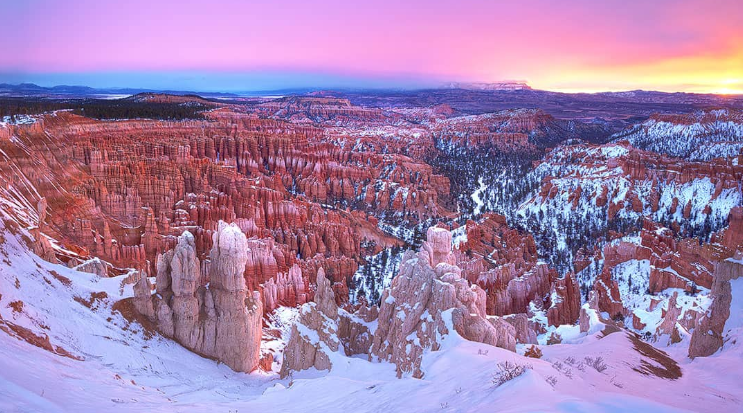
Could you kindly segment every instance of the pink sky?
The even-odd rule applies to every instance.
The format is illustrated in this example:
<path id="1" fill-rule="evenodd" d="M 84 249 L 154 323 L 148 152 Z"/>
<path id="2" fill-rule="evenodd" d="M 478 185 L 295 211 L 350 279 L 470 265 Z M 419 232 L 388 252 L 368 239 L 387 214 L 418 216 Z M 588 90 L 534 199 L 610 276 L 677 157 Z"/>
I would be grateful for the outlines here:
<path id="1" fill-rule="evenodd" d="M 372 79 L 413 79 L 419 83 L 449 81 L 494 81 L 506 79 L 524 79 L 537 88 L 561 90 L 597 90 L 644 89 L 731 92 L 743 90 L 743 1 L 562 1 L 558 0 L 526 1 L 341 1 L 162 1 L 150 0 L 102 1 L 0 0 L 0 15 L 4 16 L 0 72 L 50 74 L 111 73 L 110 86 L 116 85 L 116 74 L 131 72 L 145 73 L 193 72 L 208 73 L 285 72 Z"/>

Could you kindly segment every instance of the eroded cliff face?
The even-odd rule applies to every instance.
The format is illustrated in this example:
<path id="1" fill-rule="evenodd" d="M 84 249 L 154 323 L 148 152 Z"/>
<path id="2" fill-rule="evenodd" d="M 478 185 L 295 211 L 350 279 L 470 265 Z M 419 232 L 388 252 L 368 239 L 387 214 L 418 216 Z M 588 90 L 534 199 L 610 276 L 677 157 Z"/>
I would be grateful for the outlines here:
<path id="1" fill-rule="evenodd" d="M 743 203 L 740 186 L 743 175 L 743 167 L 733 158 L 716 159 L 705 162 L 690 162 L 636 149 L 624 142 L 603 145 L 572 145 L 557 148 L 548 153 L 544 159 L 527 177 L 527 181 L 540 180 L 541 184 L 537 190 L 520 204 L 513 218 L 525 229 L 533 233 L 538 244 L 552 256 L 552 261 L 560 272 L 579 271 L 584 267 L 571 265 L 580 260 L 579 247 L 593 249 L 622 235 L 641 230 L 643 219 L 648 219 L 672 230 L 675 237 L 692 237 L 706 236 L 725 227 L 733 208 Z M 586 286 L 594 280 L 580 280 Z"/>
<path id="2" fill-rule="evenodd" d="M 163 335 L 173 339 L 192 351 L 220 361 L 237 371 L 250 372 L 258 367 L 262 332 L 262 305 L 259 292 L 247 290 L 244 273 L 249 251 L 246 237 L 238 226 L 220 222 L 217 230 L 213 235 L 213 244 L 203 275 L 197 254 L 193 235 L 186 231 L 180 236 L 176 248 L 159 256 L 157 265 L 156 294 L 152 295 L 149 278 L 143 275 L 135 286 L 135 308 L 152 321 Z"/>
<path id="3" fill-rule="evenodd" d="M 290 96 L 263 103 L 258 106 L 257 113 L 300 123 L 307 122 L 316 122 L 320 123 L 327 122 L 341 122 L 345 124 L 357 122 L 362 123 L 372 123 L 376 121 L 394 121 L 394 117 L 390 118 L 390 114 L 384 113 L 381 109 L 364 107 L 352 105 L 348 99 L 325 97 L 302 97 Z"/>
<path id="4" fill-rule="evenodd" d="M 462 270 L 456 266 L 456 259 L 452 251 L 452 234 L 443 228 L 433 227 L 428 230 L 427 239 L 418 253 L 406 252 L 399 274 L 394 279 L 390 288 L 383 293 L 378 322 L 370 351 L 373 358 L 393 362 L 397 367 L 398 376 L 409 374 L 415 377 L 422 377 L 424 373 L 420 365 L 423 352 L 427 350 L 437 350 L 440 345 L 441 337 L 450 334 L 452 329 L 467 339 L 513 350 L 515 346 L 515 330 L 509 323 L 497 317 L 488 317 L 485 310 L 485 291 L 476 285 L 471 285 L 462 276 Z"/>
<path id="5" fill-rule="evenodd" d="M 596 309 L 616 319 L 624 319 L 625 324 L 636 331 L 645 333 L 655 340 L 668 336 L 672 342 L 678 342 L 686 335 L 696 330 L 703 315 L 708 312 L 709 302 L 707 298 L 716 296 L 719 266 L 741 251 L 738 231 L 740 226 L 741 208 L 737 206 L 731 210 L 728 227 L 711 235 L 708 243 L 695 238 L 681 238 L 674 236 L 673 231 L 649 220 L 644 220 L 642 230 L 635 236 L 619 238 L 605 245 L 594 257 L 594 262 L 578 275 L 584 277 L 596 267 L 594 263 L 600 263 L 600 269 L 592 288 L 596 298 Z"/>
<path id="6" fill-rule="evenodd" d="M 215 105 L 203 120 L 178 122 L 145 120 L 95 121 L 63 111 L 37 116 L 32 124 L 0 126 L 0 208 L 17 223 L 28 228 L 33 252 L 47 260 L 104 276 L 131 271 L 128 281 L 136 282 L 135 306 L 166 336 L 203 355 L 219 359 L 240 372 L 256 368 L 261 316 L 281 306 L 302 306 L 300 321 L 287 348 L 285 375 L 294 370 L 331 368 L 334 353 L 361 354 L 395 363 L 399 373 L 421 377 L 420 357 L 454 330 L 464 338 L 511 349 L 517 343 L 534 343 L 548 328 L 581 320 L 585 328 L 594 313 L 605 314 L 637 332 L 677 341 L 693 331 L 693 355 L 706 354 L 719 346 L 726 296 L 717 274 L 743 245 L 743 170 L 739 113 L 706 112 L 689 117 L 656 116 L 631 131 L 639 150 L 621 139 L 601 146 L 578 142 L 541 153 L 564 139 L 582 137 L 581 127 L 534 109 L 463 116 L 447 105 L 389 110 L 358 106 L 345 99 L 315 96 L 288 98 L 248 105 Z M 461 197 L 476 199 L 475 193 L 462 193 L 451 170 L 434 160 L 457 153 L 493 155 L 490 151 L 509 154 L 530 153 L 528 175 L 518 182 L 506 175 L 503 186 L 534 185 L 510 210 L 480 214 L 499 204 L 487 200 L 488 187 L 500 182 L 480 182 L 476 210 L 471 214 L 459 210 Z M 391 246 L 419 246 L 421 230 L 437 222 L 455 232 L 433 227 L 417 253 L 407 252 L 378 309 L 350 299 L 351 278 L 367 257 Z M 704 140 L 705 163 L 655 154 L 676 149 L 652 146 L 662 140 L 669 123 L 689 142 Z M 705 131 L 724 132 L 724 139 L 709 141 Z M 184 103 L 180 98 L 153 96 L 163 102 Z M 707 310 L 707 292 L 717 303 Z M 713 333 L 700 336 L 700 325 Z"/>
<path id="7" fill-rule="evenodd" d="M 559 120 L 541 110 L 535 109 L 515 109 L 486 114 L 455 117 L 438 120 L 432 127 L 433 134 L 446 145 L 455 145 L 473 148 L 484 146 L 494 148 L 503 151 L 533 151 L 553 146 L 559 142 L 571 138 L 578 138 L 580 135 L 578 130 L 568 122 Z"/>
<path id="8" fill-rule="evenodd" d="M 538 258 L 537 246 L 531 235 L 509 227 L 504 216 L 495 214 L 485 214 L 478 221 L 468 220 L 464 229 L 466 241 L 459 243 L 454 252 L 457 266 L 461 268 L 463 275 L 468 281 L 481 287 L 486 293 L 486 314 L 501 316 L 528 312 L 532 303 L 538 308 L 547 310 L 549 325 L 570 324 L 577 320 L 580 303 L 580 293 L 578 285 L 572 273 L 561 277 L 542 260 Z"/>
<path id="9" fill-rule="evenodd" d="M 8 197 L 19 203 L 35 203 L 41 196 L 48 201 L 46 234 L 78 249 L 82 254 L 100 257 L 119 267 L 132 267 L 151 276 L 155 274 L 156 256 L 174 247 L 177 236 L 185 230 L 192 232 L 198 258 L 207 259 L 218 220 L 237 223 L 254 244 L 246 271 L 248 287 L 261 290 L 266 282 L 270 289 L 266 311 L 279 304 L 296 305 L 307 301 L 307 289 L 314 281 L 317 268 L 324 266 L 340 302 L 347 301 L 348 282 L 363 256 L 398 242 L 378 229 L 376 214 L 416 220 L 444 211 L 437 199 L 449 193 L 446 178 L 434 174 L 430 166 L 399 155 L 355 151 L 325 142 L 321 128 L 219 109 L 210 113 L 210 121 L 95 121 L 63 112 L 42 116 L 35 124 L 13 127 L 13 139 L 0 142 L 6 162 L 0 172 Z M 362 250 L 361 243 L 372 246 Z"/>
<path id="10" fill-rule="evenodd" d="M 353 314 L 337 307 L 333 290 L 321 267 L 317 275 L 317 290 L 314 296 L 314 302 L 308 303 L 301 307 L 298 319 L 291 329 L 290 338 L 284 351 L 280 374 L 281 378 L 286 377 L 293 372 L 314 368 L 318 370 L 331 370 L 337 352 L 349 356 L 368 353 L 372 337 L 371 324 L 376 318 L 376 309 L 361 308 Z"/>
<path id="11" fill-rule="evenodd" d="M 711 290 L 712 303 L 706 313 L 699 319 L 691 337 L 689 352 L 690 358 L 709 356 L 718 351 L 723 345 L 727 334 L 731 328 L 738 328 L 742 326 L 732 324 L 740 322 L 741 309 L 739 300 L 733 307 L 733 299 L 732 282 L 740 283 L 739 279 L 743 276 L 743 254 L 738 253 L 735 257 L 724 260 L 717 264 L 714 274 L 714 280 Z"/>
<path id="12" fill-rule="evenodd" d="M 730 109 L 716 109 L 699 111 L 687 114 L 656 114 L 640 124 L 633 126 L 613 136 L 618 140 L 627 140 L 634 146 L 638 148 L 662 153 L 691 160 L 702 160 L 706 161 L 716 158 L 740 155 L 743 144 L 743 113 L 739 111 Z"/>

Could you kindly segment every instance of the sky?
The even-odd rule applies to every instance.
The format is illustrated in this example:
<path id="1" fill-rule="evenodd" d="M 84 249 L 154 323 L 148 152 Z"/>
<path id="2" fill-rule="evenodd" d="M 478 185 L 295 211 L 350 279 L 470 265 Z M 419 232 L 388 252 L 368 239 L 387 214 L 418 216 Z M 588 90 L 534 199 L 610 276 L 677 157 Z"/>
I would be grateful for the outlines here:
<path id="1" fill-rule="evenodd" d="M 305 0 L 217 0 L 207 1 L 185 0 L 0 0 L 0 43 L 0 83 L 33 82 L 44 86 L 71 84 L 98 87 L 136 87 L 204 91 L 242 91 L 308 87 L 411 88 L 435 86 L 448 82 L 492 82 L 506 80 L 526 80 L 534 88 L 563 91 L 652 90 L 722 93 L 743 93 L 743 0 L 603 0 L 381 0 L 377 1 Z"/>

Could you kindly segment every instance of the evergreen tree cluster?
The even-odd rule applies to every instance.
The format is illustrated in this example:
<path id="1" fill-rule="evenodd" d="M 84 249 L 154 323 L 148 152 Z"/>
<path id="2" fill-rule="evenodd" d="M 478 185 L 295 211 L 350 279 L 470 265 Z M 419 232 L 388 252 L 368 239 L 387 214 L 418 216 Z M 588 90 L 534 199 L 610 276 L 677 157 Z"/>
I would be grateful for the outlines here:
<path id="1" fill-rule="evenodd" d="M 79 115 L 97 119 L 137 119 L 141 118 L 150 119 L 171 120 L 200 119 L 204 118 L 202 112 L 208 108 L 204 105 L 191 103 L 187 104 L 152 102 L 145 102 L 122 100 L 90 100 L 84 102 L 72 111 Z"/>
<path id="2" fill-rule="evenodd" d="M 210 107 L 196 102 L 188 102 L 187 104 L 155 102 L 147 102 L 124 99 L 113 100 L 95 99 L 48 99 L 32 97 L 2 97 L 0 101 L 0 119 L 7 116 L 13 121 L 16 115 L 36 115 L 64 109 L 69 110 L 76 114 L 96 119 L 150 119 L 169 120 L 204 119 L 203 111 Z"/>
<path id="3" fill-rule="evenodd" d="M 31 115 L 44 113 L 62 109 L 70 109 L 75 106 L 74 102 L 58 100 L 51 100 L 36 98 L 2 97 L 0 100 L 0 119 L 7 116 L 11 118 L 11 122 L 18 115 Z"/>

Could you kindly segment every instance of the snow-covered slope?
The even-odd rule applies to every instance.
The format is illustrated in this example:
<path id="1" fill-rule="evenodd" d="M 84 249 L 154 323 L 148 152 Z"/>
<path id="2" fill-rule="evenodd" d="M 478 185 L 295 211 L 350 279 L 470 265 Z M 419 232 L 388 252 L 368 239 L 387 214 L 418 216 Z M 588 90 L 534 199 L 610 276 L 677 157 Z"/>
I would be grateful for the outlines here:
<path id="1" fill-rule="evenodd" d="M 701 111 L 685 115 L 656 115 L 642 123 L 633 126 L 613 136 L 614 141 L 627 140 L 635 147 L 691 160 L 709 160 L 714 158 L 735 156 L 740 154 L 743 149 L 743 112 L 727 109 L 717 109 L 719 110 Z"/>
<path id="2" fill-rule="evenodd" d="M 543 251 L 562 272 L 570 269 L 576 247 L 592 248 L 606 239 L 608 229 L 623 232 L 638 228 L 640 217 L 647 217 L 666 226 L 676 225 L 682 234 L 703 238 L 724 227 L 731 209 L 743 203 L 743 197 L 739 184 L 723 187 L 722 178 L 696 165 L 690 165 L 684 173 L 691 173 L 690 168 L 696 166 L 701 172 L 684 180 L 679 172 L 665 168 L 663 164 L 654 165 L 644 161 L 647 152 L 638 151 L 624 144 L 609 144 L 600 146 L 574 145 L 555 148 L 528 176 L 530 181 L 544 180 L 540 190 L 526 198 L 516 211 L 516 220 L 534 235 Z M 646 169 L 635 172 L 636 164 Z"/>
<path id="3" fill-rule="evenodd" d="M 130 323 L 111 308 L 116 300 L 132 295 L 129 285 L 122 288 L 122 277 L 102 278 L 43 261 L 32 255 L 22 240 L 23 230 L 14 236 L 5 224 L 0 224 L 0 316 L 0 412 L 197 411 L 260 411 L 287 412 L 299 409 L 333 412 L 356 411 L 466 412 L 496 409 L 500 411 L 682 411 L 686 409 L 701 411 L 733 411 L 742 408 L 735 374 L 713 377 L 706 371 L 708 363 L 726 362 L 728 370 L 743 371 L 740 358 L 726 354 L 681 365 L 682 377 L 673 381 L 634 370 L 658 363 L 634 348 L 635 343 L 622 332 L 609 335 L 577 335 L 565 344 L 545 347 L 543 360 L 532 359 L 494 347 L 465 340 L 453 333 L 443 339 L 441 351 L 426 353 L 423 361 L 424 379 L 396 378 L 394 365 L 338 355 L 331 373 L 311 371 L 296 374 L 292 379 L 279 380 L 276 373 L 237 374 L 224 365 L 197 356 L 169 340 L 154 336 L 137 323 Z M 532 367 L 522 375 L 497 387 L 493 383 L 493 376 L 505 362 Z M 30 332 L 40 337 L 48 336 L 51 348 L 70 357 L 47 351 L 20 338 Z M 608 368 L 600 372 L 588 366 L 585 357 L 603 358 Z"/>
<path id="4" fill-rule="evenodd" d="M 5 223 L 0 222 L 3 242 L 0 246 L 0 314 L 4 330 L 13 331 L 12 325 L 17 325 L 39 336 L 48 336 L 50 344 L 69 353 L 72 358 L 57 355 L 19 339 L 15 335 L 0 331 L 0 411 L 11 412 L 123 411 L 127 410 L 150 411 L 170 410 L 179 404 L 229 401 L 244 393 L 260 394 L 261 379 L 237 374 L 227 367 L 199 357 L 171 341 L 150 336 L 141 326 L 129 323 L 118 313 L 111 310 L 114 301 L 132 295 L 131 286 L 121 287 L 123 277 L 105 278 L 45 262 L 32 254 L 21 241 L 9 233 Z M 89 309 L 83 301 L 91 302 L 91 294 L 101 298 L 93 299 Z"/>

